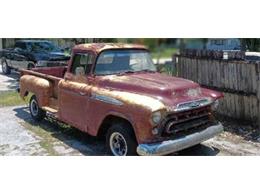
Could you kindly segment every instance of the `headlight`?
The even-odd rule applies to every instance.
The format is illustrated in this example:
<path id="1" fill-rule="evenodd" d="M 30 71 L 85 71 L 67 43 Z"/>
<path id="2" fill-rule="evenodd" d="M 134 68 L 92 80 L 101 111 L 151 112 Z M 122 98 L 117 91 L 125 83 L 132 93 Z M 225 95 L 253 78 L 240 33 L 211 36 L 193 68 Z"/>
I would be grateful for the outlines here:
<path id="1" fill-rule="evenodd" d="M 162 119 L 162 115 L 161 111 L 157 111 L 153 113 L 152 116 L 152 121 L 155 125 L 159 124 L 159 123 L 161 120 Z"/>
<path id="2" fill-rule="evenodd" d="M 213 111 L 216 111 L 218 106 L 219 106 L 219 100 L 215 100 L 212 105 L 213 106 L 211 106 Z"/>

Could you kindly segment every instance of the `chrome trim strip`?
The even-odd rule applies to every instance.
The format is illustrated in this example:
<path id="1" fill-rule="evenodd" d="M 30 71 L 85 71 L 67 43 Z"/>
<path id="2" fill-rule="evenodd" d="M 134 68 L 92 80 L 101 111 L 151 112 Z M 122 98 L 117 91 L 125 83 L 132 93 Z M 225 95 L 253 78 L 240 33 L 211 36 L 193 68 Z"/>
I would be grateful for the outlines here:
<path id="1" fill-rule="evenodd" d="M 91 99 L 93 99 L 107 103 L 120 106 L 123 105 L 123 102 L 120 101 L 114 98 L 106 96 L 93 93 L 92 92 Z"/>
<path id="2" fill-rule="evenodd" d="M 213 103 L 213 101 L 209 101 L 211 100 L 204 98 L 206 99 L 201 99 L 193 101 L 184 102 L 177 104 L 176 108 L 172 111 L 177 112 L 185 111 L 198 108 L 209 105 Z M 190 104 L 186 106 L 185 106 L 182 108 L 180 107 L 186 104 Z M 204 103 L 201 101 L 205 101 Z"/>
<path id="3" fill-rule="evenodd" d="M 157 143 L 149 144 L 139 144 L 137 148 L 137 153 L 140 155 L 165 155 L 173 153 L 184 149 L 193 146 L 209 139 L 222 132 L 224 129 L 221 123 L 218 123 L 218 124 L 207 128 L 202 131 L 191 134 L 174 140 L 170 140 Z"/>

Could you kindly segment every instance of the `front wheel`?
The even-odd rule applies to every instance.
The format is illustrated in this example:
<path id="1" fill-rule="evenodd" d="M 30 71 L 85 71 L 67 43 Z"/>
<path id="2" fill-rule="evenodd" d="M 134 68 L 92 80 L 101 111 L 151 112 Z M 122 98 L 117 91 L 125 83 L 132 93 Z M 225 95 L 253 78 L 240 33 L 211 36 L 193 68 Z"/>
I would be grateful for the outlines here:
<path id="1" fill-rule="evenodd" d="M 36 67 L 35 66 L 35 65 L 31 63 L 29 63 L 27 67 L 28 70 L 30 70 Z"/>
<path id="2" fill-rule="evenodd" d="M 35 95 L 33 95 L 30 100 L 29 107 L 30 113 L 32 118 L 36 121 L 40 121 L 46 116 L 46 112 L 39 107 L 37 99 Z"/>
<path id="3" fill-rule="evenodd" d="M 8 65 L 5 59 L 3 59 L 1 60 L 2 70 L 3 74 L 8 75 L 11 73 L 11 69 Z"/>
<path id="4" fill-rule="evenodd" d="M 115 156 L 131 156 L 136 155 L 137 143 L 134 134 L 134 132 L 131 126 L 125 123 L 119 123 L 111 126 L 108 130 L 106 138 L 107 148 L 110 154 L 111 154 Z"/>

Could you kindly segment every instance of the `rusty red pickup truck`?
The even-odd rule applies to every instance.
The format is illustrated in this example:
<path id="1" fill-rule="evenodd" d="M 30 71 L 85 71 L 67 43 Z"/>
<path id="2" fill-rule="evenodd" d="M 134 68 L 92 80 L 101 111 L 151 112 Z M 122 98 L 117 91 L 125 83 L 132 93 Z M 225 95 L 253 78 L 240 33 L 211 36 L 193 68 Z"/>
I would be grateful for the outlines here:
<path id="1" fill-rule="evenodd" d="M 113 155 L 121 156 L 128 155 L 167 155 L 198 144 L 217 135 L 223 131 L 223 125 L 214 119 L 213 112 L 218 104 L 218 100 L 223 97 L 222 93 L 200 87 L 200 85 L 192 81 L 181 78 L 169 76 L 158 73 L 147 48 L 137 44 L 92 43 L 94 44 L 83 44 L 75 46 L 72 51 L 72 56 L 67 67 L 37 68 L 30 70 L 22 70 L 20 81 L 20 94 L 22 98 L 32 93 L 29 105 L 30 114 L 34 120 L 39 121 L 45 117 L 47 113 L 59 120 L 93 136 L 102 136 L 106 137 L 107 150 Z"/>

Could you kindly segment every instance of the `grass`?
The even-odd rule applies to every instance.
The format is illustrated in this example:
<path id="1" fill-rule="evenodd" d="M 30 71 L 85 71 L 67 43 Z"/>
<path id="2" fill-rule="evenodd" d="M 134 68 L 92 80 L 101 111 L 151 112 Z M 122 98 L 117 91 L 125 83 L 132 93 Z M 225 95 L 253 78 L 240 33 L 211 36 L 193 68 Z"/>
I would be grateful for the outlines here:
<path id="1" fill-rule="evenodd" d="M 154 58 L 172 58 L 172 55 L 178 52 L 178 49 L 176 48 L 172 48 L 168 47 L 170 48 L 161 48 L 160 52 L 159 50 L 153 51 L 151 54 L 153 59 Z"/>
<path id="2" fill-rule="evenodd" d="M 5 92 L 0 92 L 0 107 L 11 106 L 21 105 L 25 105 L 28 101 L 30 97 L 31 96 L 27 96 L 26 99 L 26 101 L 24 101 L 16 91 L 9 91 Z"/>

